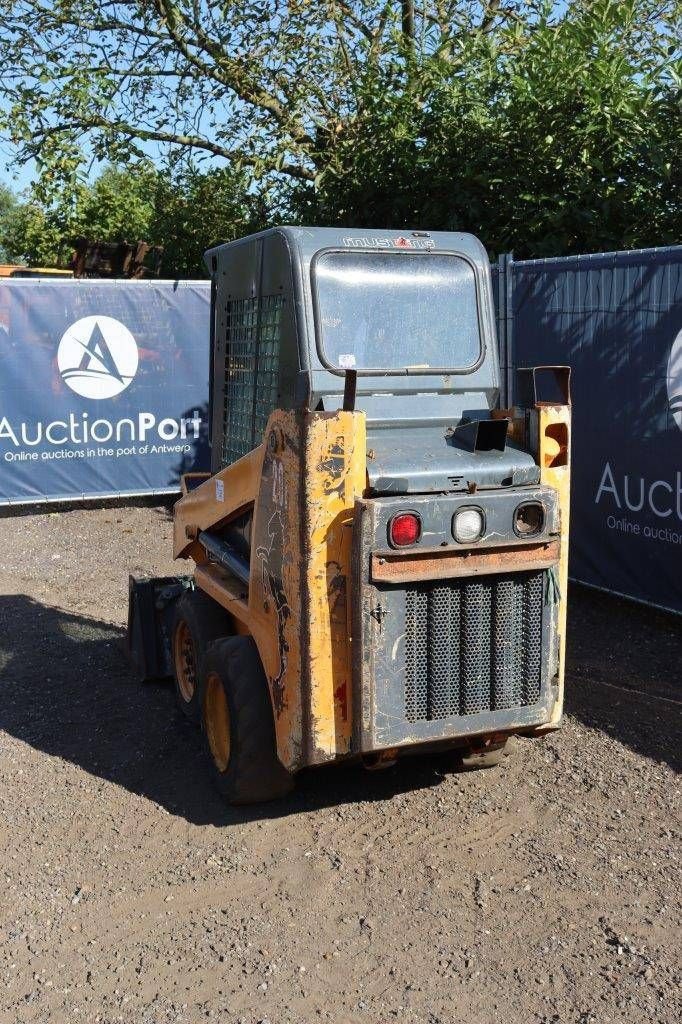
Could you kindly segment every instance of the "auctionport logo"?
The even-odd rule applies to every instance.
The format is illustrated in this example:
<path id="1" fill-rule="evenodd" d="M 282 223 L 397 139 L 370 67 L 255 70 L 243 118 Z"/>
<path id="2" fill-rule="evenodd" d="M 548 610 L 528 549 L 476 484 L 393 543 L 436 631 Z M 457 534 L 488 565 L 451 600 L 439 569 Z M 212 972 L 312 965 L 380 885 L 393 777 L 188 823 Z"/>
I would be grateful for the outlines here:
<path id="1" fill-rule="evenodd" d="M 57 360 L 60 374 L 70 389 L 80 396 L 91 399 L 105 399 L 112 398 L 127 388 L 135 376 L 138 366 L 138 348 L 134 337 L 126 326 L 114 318 L 100 315 L 82 318 L 71 325 L 62 336 L 58 347 Z"/>
<path id="2" fill-rule="evenodd" d="M 669 406 L 673 418 L 678 427 L 682 431 L 682 329 L 677 335 L 671 349 L 667 372 L 667 383 Z"/>

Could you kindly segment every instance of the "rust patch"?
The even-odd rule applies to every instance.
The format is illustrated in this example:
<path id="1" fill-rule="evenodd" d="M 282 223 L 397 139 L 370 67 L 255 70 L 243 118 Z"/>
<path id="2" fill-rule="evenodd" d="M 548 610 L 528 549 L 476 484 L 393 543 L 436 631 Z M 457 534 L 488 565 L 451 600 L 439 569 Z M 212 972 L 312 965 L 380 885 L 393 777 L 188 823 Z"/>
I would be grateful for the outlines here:
<path id="1" fill-rule="evenodd" d="M 494 573 L 520 571 L 532 569 L 548 568 L 559 563 L 560 542 L 555 540 L 537 545 L 521 545 L 475 550 L 438 552 L 431 549 L 413 553 L 385 551 L 371 553 L 371 579 L 378 582 L 405 583 L 415 581 L 444 579 Z"/>
<path id="2" fill-rule="evenodd" d="M 335 703 L 339 709 L 342 721 L 347 722 L 348 720 L 348 689 L 347 682 L 344 680 L 334 691 L 334 697 Z"/>

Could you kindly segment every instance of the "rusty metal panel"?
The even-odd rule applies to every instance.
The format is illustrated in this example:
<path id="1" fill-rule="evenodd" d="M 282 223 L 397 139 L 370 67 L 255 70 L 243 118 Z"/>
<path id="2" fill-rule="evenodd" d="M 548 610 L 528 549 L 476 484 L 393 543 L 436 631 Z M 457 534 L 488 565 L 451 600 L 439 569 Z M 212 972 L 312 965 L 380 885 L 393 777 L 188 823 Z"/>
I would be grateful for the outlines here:
<path id="1" fill-rule="evenodd" d="M 560 542 L 556 540 L 534 545 L 519 545 L 508 548 L 492 548 L 454 552 L 429 552 L 411 553 L 382 551 L 372 553 L 370 575 L 372 582 L 403 583 L 465 577 L 502 572 L 506 573 L 548 568 L 559 563 Z"/>
<path id="2" fill-rule="evenodd" d="M 354 615 L 355 691 L 361 700 L 355 742 L 359 749 L 367 751 L 436 740 L 454 739 L 500 731 L 533 730 L 550 722 L 556 703 L 558 592 L 556 577 L 558 517 L 548 517 L 553 532 L 537 549 L 551 553 L 552 565 L 509 569 L 504 559 L 528 559 L 528 545 L 504 546 L 499 530 L 504 521 L 509 535 L 513 533 L 511 518 L 504 510 L 507 503 L 510 511 L 533 489 L 520 489 L 500 495 L 478 494 L 477 501 L 495 508 L 497 547 L 480 548 L 474 557 L 486 560 L 488 571 L 476 576 L 441 576 L 436 579 L 380 580 L 371 577 L 378 553 L 383 558 L 387 518 L 399 499 L 367 498 L 357 504 L 354 565 L 360 596 Z M 448 530 L 452 511 L 464 500 L 455 494 L 430 503 L 431 515 L 439 515 Z M 515 669 L 532 656 L 534 668 L 517 674 Z M 436 522 L 426 523 L 429 535 L 436 535 Z M 452 546 L 443 558 L 454 558 Z"/>
<path id="3" fill-rule="evenodd" d="M 276 411 L 270 418 L 266 432 L 253 528 L 247 623 L 256 641 L 270 687 L 279 759 L 290 769 L 334 759 L 349 752 L 352 726 L 350 640 L 347 613 L 347 596 L 350 567 L 353 507 L 365 484 L 364 413 L 317 413 Z M 229 484 L 231 469 L 219 474 Z"/>
<path id="4" fill-rule="evenodd" d="M 196 558 L 196 583 L 224 606 L 255 639 L 269 684 L 279 759 L 289 770 L 334 759 L 350 752 L 352 732 L 352 668 L 348 610 L 354 505 L 366 486 L 365 416 L 357 412 L 320 413 L 277 411 L 270 417 L 262 446 L 188 492 L 175 508 L 175 554 Z M 225 522 L 253 502 L 253 517 L 249 585 L 239 583 L 221 567 L 203 562 L 197 539 L 202 531 Z"/>

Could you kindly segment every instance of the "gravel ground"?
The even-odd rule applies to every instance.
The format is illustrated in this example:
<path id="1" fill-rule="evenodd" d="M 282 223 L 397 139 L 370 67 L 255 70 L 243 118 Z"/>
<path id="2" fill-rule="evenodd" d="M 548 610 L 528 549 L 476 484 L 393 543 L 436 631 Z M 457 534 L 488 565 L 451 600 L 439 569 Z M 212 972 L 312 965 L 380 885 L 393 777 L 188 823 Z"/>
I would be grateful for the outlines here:
<path id="1" fill-rule="evenodd" d="M 534 1024 L 677 1024 L 679 1018 L 679 807 L 678 798 L 680 622 L 673 618 L 576 588 L 572 595 L 566 726 L 543 741 L 516 741 L 513 755 L 497 770 L 457 775 L 445 758 L 415 758 L 383 774 L 342 767 L 304 773 L 288 801 L 259 808 L 230 809 L 212 792 L 199 736 L 176 710 L 170 686 L 137 684 L 122 651 L 129 571 L 171 572 L 169 519 L 164 509 L 115 508 L 0 519 L 4 568 L 0 582 L 0 854 L 0 1022 L 196 1022 L 384 1024 Z"/>

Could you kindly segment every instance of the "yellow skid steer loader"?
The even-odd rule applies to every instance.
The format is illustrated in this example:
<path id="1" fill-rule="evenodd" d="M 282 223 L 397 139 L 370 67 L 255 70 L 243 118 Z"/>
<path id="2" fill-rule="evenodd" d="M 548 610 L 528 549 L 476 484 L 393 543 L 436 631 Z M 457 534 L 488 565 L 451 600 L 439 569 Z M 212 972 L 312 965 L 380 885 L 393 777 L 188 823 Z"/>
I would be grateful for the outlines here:
<path id="1" fill-rule="evenodd" d="M 570 417 L 568 369 L 557 366 L 520 370 L 515 407 L 499 409 L 500 380 L 490 268 L 484 248 L 473 236 L 458 233 L 276 228 L 212 249 L 205 255 L 212 279 L 210 432 L 213 472 L 186 476 L 174 512 L 174 556 L 194 561 L 193 576 L 130 581 L 130 650 L 143 678 L 173 674 L 181 708 L 203 727 L 213 773 L 226 798 L 234 802 L 266 800 L 285 794 L 301 767 L 357 757 L 375 765 L 391 763 L 407 750 L 456 748 L 464 766 L 489 765 L 498 760 L 510 735 L 535 736 L 559 727 L 562 716 L 567 575 Z"/>

